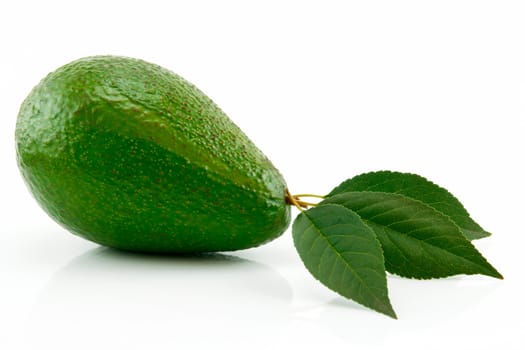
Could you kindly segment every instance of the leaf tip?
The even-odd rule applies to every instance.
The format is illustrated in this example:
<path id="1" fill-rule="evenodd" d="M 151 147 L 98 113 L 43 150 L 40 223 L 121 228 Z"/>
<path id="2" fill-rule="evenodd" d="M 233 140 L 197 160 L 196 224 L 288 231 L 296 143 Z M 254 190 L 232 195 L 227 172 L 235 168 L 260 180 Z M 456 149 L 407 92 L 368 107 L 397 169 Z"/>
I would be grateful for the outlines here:
<path id="1" fill-rule="evenodd" d="M 389 299 L 388 300 L 388 296 L 386 300 L 384 300 L 381 304 L 371 305 L 366 306 L 378 312 L 397 320 L 398 319 L 397 315 L 392 306 Z"/>
<path id="2" fill-rule="evenodd" d="M 396 320 L 398 319 L 397 315 L 391 306 L 387 312 L 384 312 L 384 314 Z"/>
<path id="3" fill-rule="evenodd" d="M 497 271 L 493 266 L 489 265 L 490 269 L 484 273 L 483 274 L 490 277 L 496 278 L 502 280 L 504 279 L 504 276 Z"/>

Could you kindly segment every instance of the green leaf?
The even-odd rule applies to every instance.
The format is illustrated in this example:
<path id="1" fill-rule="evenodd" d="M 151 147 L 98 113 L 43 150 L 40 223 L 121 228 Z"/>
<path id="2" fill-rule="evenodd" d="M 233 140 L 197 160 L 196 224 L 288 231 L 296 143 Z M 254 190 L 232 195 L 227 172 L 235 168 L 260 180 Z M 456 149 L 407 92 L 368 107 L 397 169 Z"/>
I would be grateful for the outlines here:
<path id="1" fill-rule="evenodd" d="M 444 277 L 459 274 L 482 274 L 498 278 L 503 278 L 463 235 L 457 226 L 449 217 L 422 202 L 399 194 L 376 192 L 345 192 L 326 199 L 318 206 L 338 204 L 356 212 L 367 225 L 373 229 L 383 248 L 386 270 L 392 273 L 407 277 L 424 279 Z"/>
<path id="2" fill-rule="evenodd" d="M 340 193 L 349 192 L 369 191 L 376 192 L 397 193 L 423 202 L 450 217 L 459 227 L 467 239 L 471 240 L 478 239 L 490 236 L 490 233 L 481 228 L 470 216 L 458 199 L 445 189 L 418 175 L 407 173 L 384 171 L 380 171 L 362 174 L 343 182 L 328 195 L 330 197 Z"/>
<path id="3" fill-rule="evenodd" d="M 328 204 L 303 211 L 295 220 L 292 229 L 294 243 L 299 254 L 306 267 L 315 278 L 334 291 L 365 306 L 392 317 L 397 318 L 389 300 L 384 263 L 381 247 L 372 230 L 364 224 L 357 214 L 340 205 Z"/>

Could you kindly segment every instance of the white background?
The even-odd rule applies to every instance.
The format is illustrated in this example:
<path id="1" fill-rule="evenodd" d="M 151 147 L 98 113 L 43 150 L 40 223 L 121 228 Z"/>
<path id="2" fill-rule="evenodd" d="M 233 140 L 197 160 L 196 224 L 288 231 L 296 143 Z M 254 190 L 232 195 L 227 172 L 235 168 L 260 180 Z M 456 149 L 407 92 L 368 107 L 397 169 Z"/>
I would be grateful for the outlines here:
<path id="1" fill-rule="evenodd" d="M 379 348 L 430 349 L 525 349 L 524 229 L 525 71 L 525 7 L 523 1 L 236 1 L 61 2 L 48 1 L 3 1 L 0 5 L 1 200 L 0 253 L 0 349 L 162 349 L 166 348 L 291 349 Z M 417 281 L 389 276 L 390 297 L 400 319 L 395 321 L 339 297 L 311 278 L 294 251 L 290 231 L 266 246 L 207 259 L 138 256 L 105 249 L 67 233 L 44 214 L 24 186 L 15 163 L 14 128 L 19 105 L 32 88 L 47 73 L 76 58 L 97 54 L 114 54 L 140 57 L 171 69 L 199 86 L 247 133 L 283 173 L 292 192 L 326 193 L 344 179 L 365 171 L 388 169 L 419 173 L 449 189 L 464 203 L 474 218 L 494 236 L 474 243 L 506 278 L 502 281 L 480 276 L 460 276 L 441 280 Z"/>

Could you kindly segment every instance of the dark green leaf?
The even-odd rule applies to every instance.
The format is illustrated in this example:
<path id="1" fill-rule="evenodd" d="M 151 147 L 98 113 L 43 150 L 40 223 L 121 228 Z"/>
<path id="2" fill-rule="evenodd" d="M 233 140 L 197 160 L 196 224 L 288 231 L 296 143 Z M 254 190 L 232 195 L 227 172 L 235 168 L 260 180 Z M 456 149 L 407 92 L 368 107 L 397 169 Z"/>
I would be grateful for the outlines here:
<path id="1" fill-rule="evenodd" d="M 376 192 L 397 193 L 423 202 L 450 217 L 459 227 L 467 239 L 472 240 L 486 237 L 491 234 L 484 230 L 472 219 L 467 211 L 459 201 L 449 192 L 445 189 L 437 185 L 418 175 L 406 173 L 383 171 L 362 174 L 343 182 L 328 195 L 330 197 L 340 193 L 349 192 L 369 191 Z"/>
<path id="2" fill-rule="evenodd" d="M 397 318 L 389 301 L 384 263 L 381 247 L 372 230 L 364 224 L 357 214 L 340 205 L 330 204 L 312 208 L 301 213 L 294 222 L 292 230 L 294 242 L 297 250 L 306 267 L 315 278 L 334 291 L 363 305 L 392 317 Z"/>
<path id="3" fill-rule="evenodd" d="M 503 278 L 463 235 L 457 226 L 449 217 L 422 202 L 399 194 L 376 192 L 345 192 L 329 198 L 322 202 L 318 208 L 324 205 L 339 204 L 356 212 L 367 225 L 373 229 L 383 248 L 386 269 L 390 272 L 406 277 L 426 279 L 443 277 L 459 274 L 483 274 L 498 278 Z"/>

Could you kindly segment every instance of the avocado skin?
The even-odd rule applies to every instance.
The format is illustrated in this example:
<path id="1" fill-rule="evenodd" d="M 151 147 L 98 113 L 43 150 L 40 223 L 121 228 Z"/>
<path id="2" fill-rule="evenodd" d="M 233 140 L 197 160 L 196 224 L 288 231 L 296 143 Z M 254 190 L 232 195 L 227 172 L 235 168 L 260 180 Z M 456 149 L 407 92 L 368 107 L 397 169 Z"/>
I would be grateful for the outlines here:
<path id="1" fill-rule="evenodd" d="M 265 156 L 231 120 L 202 92 L 181 77 L 159 66 L 137 59 L 113 56 L 94 56 L 73 61 L 51 73 L 36 86 L 22 104 L 18 117 L 15 134 L 18 164 L 27 185 L 42 208 L 56 221 L 75 234 L 105 246 L 132 251 L 163 253 L 187 253 L 238 250 L 257 246 L 279 237 L 290 224 L 290 209 L 285 200 L 286 184 L 280 173 Z"/>

